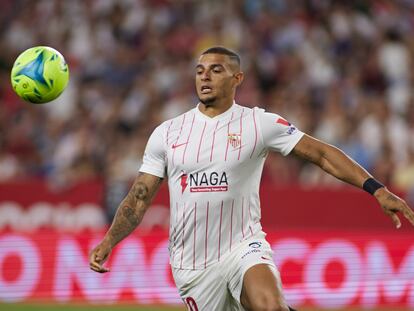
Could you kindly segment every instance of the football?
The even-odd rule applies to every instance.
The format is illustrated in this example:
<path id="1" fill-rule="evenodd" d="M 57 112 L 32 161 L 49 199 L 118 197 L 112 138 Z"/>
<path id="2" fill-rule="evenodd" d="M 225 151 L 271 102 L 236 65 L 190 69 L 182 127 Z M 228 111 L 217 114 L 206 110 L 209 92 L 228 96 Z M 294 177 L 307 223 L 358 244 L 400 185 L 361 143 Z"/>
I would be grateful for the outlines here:
<path id="1" fill-rule="evenodd" d="M 11 73 L 11 83 L 14 90 L 19 97 L 28 102 L 36 104 L 40 104 L 49 102 L 57 98 L 64 90 L 68 84 L 69 76 L 69 68 L 62 54 L 53 48 L 45 46 L 36 46 L 26 50 L 19 55 L 15 61 Z"/>

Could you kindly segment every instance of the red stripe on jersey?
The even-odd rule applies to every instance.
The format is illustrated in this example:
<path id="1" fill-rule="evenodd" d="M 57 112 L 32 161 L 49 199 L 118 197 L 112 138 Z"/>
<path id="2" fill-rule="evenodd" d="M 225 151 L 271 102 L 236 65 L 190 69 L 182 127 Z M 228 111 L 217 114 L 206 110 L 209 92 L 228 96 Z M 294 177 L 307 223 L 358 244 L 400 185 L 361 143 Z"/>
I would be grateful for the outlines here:
<path id="1" fill-rule="evenodd" d="M 244 196 L 242 199 L 242 224 L 241 226 L 243 239 L 245 237 L 244 230 Z"/>
<path id="2" fill-rule="evenodd" d="M 230 250 L 231 252 L 232 244 L 232 230 L 233 216 L 234 200 L 233 198 L 232 202 L 231 213 L 230 229 Z"/>
<path id="3" fill-rule="evenodd" d="M 168 148 L 169 142 L 169 132 L 171 127 L 173 123 L 173 121 L 172 119 L 168 127 L 167 131 L 166 144 Z"/>
<path id="4" fill-rule="evenodd" d="M 251 226 L 251 219 L 252 219 L 251 215 L 250 200 L 249 203 L 249 207 L 248 205 L 249 213 L 249 228 L 252 236 L 253 236 L 253 232 Z"/>
<path id="5" fill-rule="evenodd" d="M 185 225 L 185 203 L 183 206 L 183 216 L 182 220 L 183 224 L 182 230 L 183 228 L 182 239 L 182 246 L 181 261 L 180 268 L 182 269 L 183 256 L 184 250 L 184 241 Z"/>
<path id="6" fill-rule="evenodd" d="M 240 119 L 240 145 L 239 149 L 238 160 L 240 160 L 241 151 L 242 147 L 242 121 L 244 110 L 244 109 L 243 107 Z"/>
<path id="7" fill-rule="evenodd" d="M 194 113 L 192 122 L 190 130 L 186 143 L 185 148 L 183 154 L 182 160 L 182 164 L 184 164 L 185 156 L 186 152 L 190 137 L 192 132 L 193 126 L 194 125 L 195 113 Z"/>
<path id="8" fill-rule="evenodd" d="M 250 156 L 251 159 L 253 155 L 256 147 L 257 141 L 257 128 L 255 114 L 255 109 L 253 109 L 253 118 L 255 130 L 255 137 L 254 146 Z"/>
<path id="9" fill-rule="evenodd" d="M 216 132 L 219 122 L 219 120 L 218 120 L 214 131 L 213 133 L 213 137 L 211 149 L 210 159 L 210 163 L 212 160 L 213 152 L 214 148 L 215 136 Z"/>
<path id="10" fill-rule="evenodd" d="M 185 123 L 186 114 L 183 115 L 183 120 L 181 126 L 179 134 L 177 137 L 175 144 L 176 145 L 178 145 L 178 141 L 181 135 L 183 127 L 184 121 Z M 174 166 L 174 160 L 176 149 L 175 147 L 174 149 L 172 159 L 172 163 Z"/>
<path id="11" fill-rule="evenodd" d="M 198 150 L 197 159 L 197 163 L 199 162 L 199 158 L 201 145 L 202 143 L 203 137 L 207 122 L 205 121 L 204 127 L 200 138 Z"/>
<path id="12" fill-rule="evenodd" d="M 205 244 L 205 262 L 204 264 L 206 269 L 207 253 L 208 249 L 207 246 L 208 230 L 208 220 L 209 204 L 209 200 L 207 203 L 206 221 L 206 227 Z"/>
<path id="13" fill-rule="evenodd" d="M 230 139 L 229 138 L 230 131 L 229 131 L 231 120 L 232 122 L 234 111 L 233 113 L 232 111 L 231 118 L 228 123 L 227 140 L 226 150 L 225 153 L 225 161 L 227 160 L 227 156 Z"/>
<path id="14" fill-rule="evenodd" d="M 193 269 L 195 269 L 195 252 L 196 246 L 195 248 L 196 242 L 196 219 L 197 202 L 195 202 L 194 211 L 194 234 L 193 251 Z"/>
<path id="15" fill-rule="evenodd" d="M 175 251 L 176 243 L 176 232 L 178 213 L 178 202 L 176 202 L 176 206 L 175 219 L 175 225 L 173 233 L 173 237 L 174 249 Z"/>
<path id="16" fill-rule="evenodd" d="M 223 204 L 224 204 L 222 199 L 221 206 L 220 216 L 219 233 L 219 237 L 218 254 L 218 262 L 220 259 L 220 254 L 221 238 L 221 230 L 222 220 Z"/>

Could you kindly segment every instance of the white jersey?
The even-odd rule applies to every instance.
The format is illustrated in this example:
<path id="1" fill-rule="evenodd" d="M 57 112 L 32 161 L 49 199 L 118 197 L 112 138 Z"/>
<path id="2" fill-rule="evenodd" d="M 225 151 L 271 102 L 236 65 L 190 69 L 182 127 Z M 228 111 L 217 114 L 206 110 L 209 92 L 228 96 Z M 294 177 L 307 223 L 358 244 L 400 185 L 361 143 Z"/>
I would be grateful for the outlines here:
<path id="1" fill-rule="evenodd" d="M 287 156 L 304 134 L 278 115 L 266 112 L 262 109 L 244 107 L 233 103 L 230 109 L 215 117 L 211 118 L 201 113 L 197 107 L 173 119 L 166 121 L 156 128 L 149 139 L 140 171 L 163 178 L 167 175 L 170 195 L 170 227 L 169 238 L 170 262 L 173 267 L 183 269 L 204 269 L 214 263 L 240 243 L 261 230 L 260 220 L 261 216 L 259 194 L 259 185 L 264 163 L 268 150 L 274 150 Z"/>

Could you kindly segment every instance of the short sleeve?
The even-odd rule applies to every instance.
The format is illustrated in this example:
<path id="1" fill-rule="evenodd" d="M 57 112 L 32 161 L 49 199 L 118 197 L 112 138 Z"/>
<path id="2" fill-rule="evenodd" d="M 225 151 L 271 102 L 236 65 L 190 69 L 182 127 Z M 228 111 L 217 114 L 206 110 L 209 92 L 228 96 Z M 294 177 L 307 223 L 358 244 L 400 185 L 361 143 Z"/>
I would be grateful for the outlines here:
<path id="1" fill-rule="evenodd" d="M 165 175 L 166 159 L 166 154 L 165 147 L 163 139 L 164 135 L 163 130 L 163 125 L 159 125 L 153 132 L 150 137 L 146 146 L 143 158 L 143 163 L 139 170 L 141 172 L 146 173 L 157 176 L 163 179 Z"/>
<path id="2" fill-rule="evenodd" d="M 259 115 L 264 145 L 271 150 L 279 152 L 285 156 L 289 154 L 302 137 L 305 134 L 299 130 L 293 125 L 283 118 L 276 114 L 266 112 L 262 111 Z"/>

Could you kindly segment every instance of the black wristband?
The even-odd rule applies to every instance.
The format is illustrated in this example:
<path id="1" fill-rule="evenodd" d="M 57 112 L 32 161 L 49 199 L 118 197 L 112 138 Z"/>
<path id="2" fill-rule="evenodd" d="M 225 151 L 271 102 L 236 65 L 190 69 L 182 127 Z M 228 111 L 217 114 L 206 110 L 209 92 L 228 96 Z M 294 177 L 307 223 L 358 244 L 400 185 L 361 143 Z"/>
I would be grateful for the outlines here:
<path id="1" fill-rule="evenodd" d="M 385 186 L 373 178 L 369 178 L 364 182 L 363 187 L 364 190 L 372 195 L 380 188 L 384 187 Z"/>

